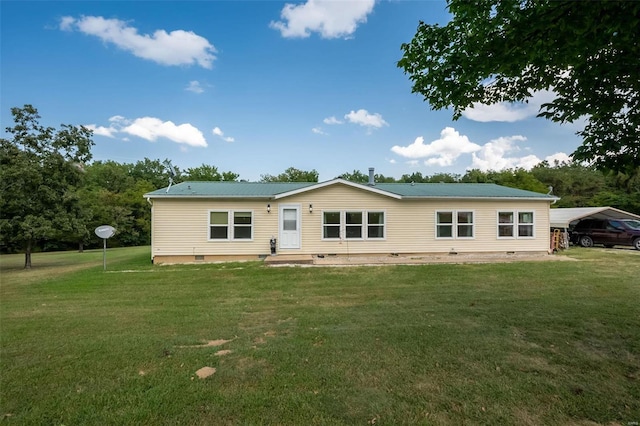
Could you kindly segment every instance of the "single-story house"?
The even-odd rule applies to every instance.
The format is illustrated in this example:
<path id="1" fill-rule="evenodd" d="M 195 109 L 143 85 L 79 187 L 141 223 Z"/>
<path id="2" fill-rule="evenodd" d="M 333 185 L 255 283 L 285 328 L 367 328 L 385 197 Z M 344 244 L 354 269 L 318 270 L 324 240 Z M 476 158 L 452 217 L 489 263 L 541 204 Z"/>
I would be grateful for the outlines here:
<path id="1" fill-rule="evenodd" d="M 208 182 L 184 182 L 143 195 L 152 206 L 152 260 L 156 263 L 257 259 L 274 253 L 292 255 L 348 255 L 499 252 L 518 253 L 549 253 L 550 207 L 558 198 L 551 195 L 488 184 L 439 183 L 374 183 L 371 169 L 368 184 L 355 183 L 338 178 L 320 183 Z"/>

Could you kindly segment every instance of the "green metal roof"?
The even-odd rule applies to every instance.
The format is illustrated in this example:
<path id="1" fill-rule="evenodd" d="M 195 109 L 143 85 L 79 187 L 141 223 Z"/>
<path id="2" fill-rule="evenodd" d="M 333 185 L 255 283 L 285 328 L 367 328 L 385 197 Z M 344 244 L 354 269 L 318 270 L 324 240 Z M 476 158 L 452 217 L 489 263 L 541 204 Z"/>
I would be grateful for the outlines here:
<path id="1" fill-rule="evenodd" d="M 271 198 L 276 197 L 281 198 L 290 193 L 298 193 L 335 184 L 344 184 L 364 190 L 369 190 L 379 193 L 385 193 L 396 198 L 464 198 L 543 199 L 553 200 L 558 198 L 550 195 L 492 184 L 476 183 L 378 183 L 373 186 L 349 182 L 341 179 L 337 179 L 321 183 L 312 182 L 296 183 L 230 182 L 185 182 L 173 185 L 169 189 L 165 188 L 145 194 L 145 198 Z"/>
<path id="2" fill-rule="evenodd" d="M 275 183 L 269 182 L 265 183 L 259 182 L 224 182 L 202 181 L 188 181 L 170 186 L 168 190 L 165 188 L 144 194 L 148 198 L 177 197 L 202 197 L 225 198 L 270 198 L 278 194 L 295 190 L 314 185 L 317 183 Z"/>
<path id="3" fill-rule="evenodd" d="M 400 195 L 404 198 L 410 198 L 414 197 L 421 198 L 425 197 L 434 198 L 442 197 L 465 198 L 546 198 L 553 199 L 557 197 L 535 192 L 486 183 L 418 183 L 414 184 L 398 183 L 381 183 L 374 185 L 377 189 L 394 193 Z"/>

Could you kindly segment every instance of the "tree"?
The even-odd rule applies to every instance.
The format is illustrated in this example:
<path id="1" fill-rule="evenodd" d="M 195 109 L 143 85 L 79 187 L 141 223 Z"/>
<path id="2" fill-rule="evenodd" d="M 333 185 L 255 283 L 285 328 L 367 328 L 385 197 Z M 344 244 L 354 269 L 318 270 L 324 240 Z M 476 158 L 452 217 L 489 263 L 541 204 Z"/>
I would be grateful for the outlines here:
<path id="1" fill-rule="evenodd" d="M 202 164 L 201 166 L 195 168 L 191 168 L 187 169 L 185 179 L 192 181 L 237 181 L 239 175 L 231 172 L 226 172 L 220 173 L 217 167 L 209 165 Z"/>
<path id="2" fill-rule="evenodd" d="M 260 182 L 318 182 L 319 177 L 319 173 L 314 169 L 310 171 L 304 171 L 297 169 L 293 167 L 289 167 L 285 172 L 276 176 L 268 175 L 261 175 Z"/>
<path id="3" fill-rule="evenodd" d="M 92 131 L 82 126 L 61 125 L 61 129 L 40 126 L 37 109 L 30 105 L 24 105 L 24 108 L 11 108 L 15 126 L 6 128 L 6 133 L 13 135 L 12 140 L 0 138 L 0 224 L 1 246 L 13 248 L 20 247 L 25 252 L 25 269 L 31 268 L 31 252 L 35 245 L 46 240 L 56 240 L 69 241 L 87 233 L 85 217 L 81 211 L 78 194 L 78 189 L 82 181 L 82 172 L 83 164 L 91 159 Z"/>
<path id="4" fill-rule="evenodd" d="M 352 182 L 364 184 L 368 183 L 369 179 L 368 175 L 363 173 L 359 170 L 355 170 L 351 173 L 343 173 L 340 177 L 345 180 Z"/>
<path id="5" fill-rule="evenodd" d="M 600 169 L 630 173 L 640 166 L 640 22 L 640 2 L 634 1 L 475 0 L 448 0 L 448 7 L 454 18 L 444 26 L 420 23 L 412 42 L 402 44 L 403 56 L 398 64 L 413 82 L 412 92 L 422 94 L 433 109 L 453 108 L 454 119 L 459 118 L 464 110 L 475 103 L 492 104 L 499 102 L 526 101 L 535 91 L 552 90 L 556 98 L 542 106 L 538 115 L 562 123 L 575 121 L 585 116 L 588 124 L 578 133 L 584 142 L 572 155 L 575 160 L 588 162 Z"/>
<path id="6" fill-rule="evenodd" d="M 136 180 L 145 180 L 151 183 L 153 187 L 157 189 L 165 187 L 169 184 L 169 179 L 171 176 L 174 182 L 179 182 L 182 177 L 181 171 L 177 166 L 173 166 L 170 160 L 166 158 L 162 163 L 159 159 L 151 160 L 145 157 L 143 161 L 138 161 L 132 165 L 127 165 L 130 169 L 130 176 Z"/>

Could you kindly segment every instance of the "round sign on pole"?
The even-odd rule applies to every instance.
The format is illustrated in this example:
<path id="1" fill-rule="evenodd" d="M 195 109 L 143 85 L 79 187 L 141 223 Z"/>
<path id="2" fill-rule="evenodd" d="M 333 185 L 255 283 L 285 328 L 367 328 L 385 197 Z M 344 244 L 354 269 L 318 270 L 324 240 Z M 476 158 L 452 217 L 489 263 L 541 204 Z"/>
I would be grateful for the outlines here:
<path id="1" fill-rule="evenodd" d="M 115 234 L 116 230 L 111 226 L 107 225 L 103 225 L 96 228 L 94 231 L 97 236 L 103 239 L 103 270 L 106 270 L 106 240 Z"/>
<path id="2" fill-rule="evenodd" d="M 105 239 L 107 239 L 114 235 L 116 230 L 111 226 L 107 225 L 103 225 L 96 228 L 94 232 L 99 237 Z"/>

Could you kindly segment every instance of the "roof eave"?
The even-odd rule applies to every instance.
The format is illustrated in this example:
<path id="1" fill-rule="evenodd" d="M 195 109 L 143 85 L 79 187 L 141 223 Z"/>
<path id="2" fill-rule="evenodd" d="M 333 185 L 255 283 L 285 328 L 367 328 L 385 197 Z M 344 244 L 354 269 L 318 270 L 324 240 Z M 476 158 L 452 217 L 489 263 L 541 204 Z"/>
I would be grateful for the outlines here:
<path id="1" fill-rule="evenodd" d="M 182 199 L 187 198 L 210 199 L 253 199 L 260 200 L 258 199 L 269 200 L 274 199 L 274 196 L 256 195 L 207 195 L 185 194 L 169 194 L 165 195 L 161 194 L 144 194 L 143 197 L 147 199 L 159 198 L 160 199 Z"/>
<path id="2" fill-rule="evenodd" d="M 524 201 L 546 201 L 550 202 L 557 201 L 561 198 L 539 197 L 519 197 L 485 196 L 487 197 L 479 196 L 444 196 L 441 195 L 437 196 L 403 196 L 402 199 L 430 199 L 434 200 L 441 199 L 448 199 L 471 200 L 490 200 L 499 201 L 503 200 Z"/>

